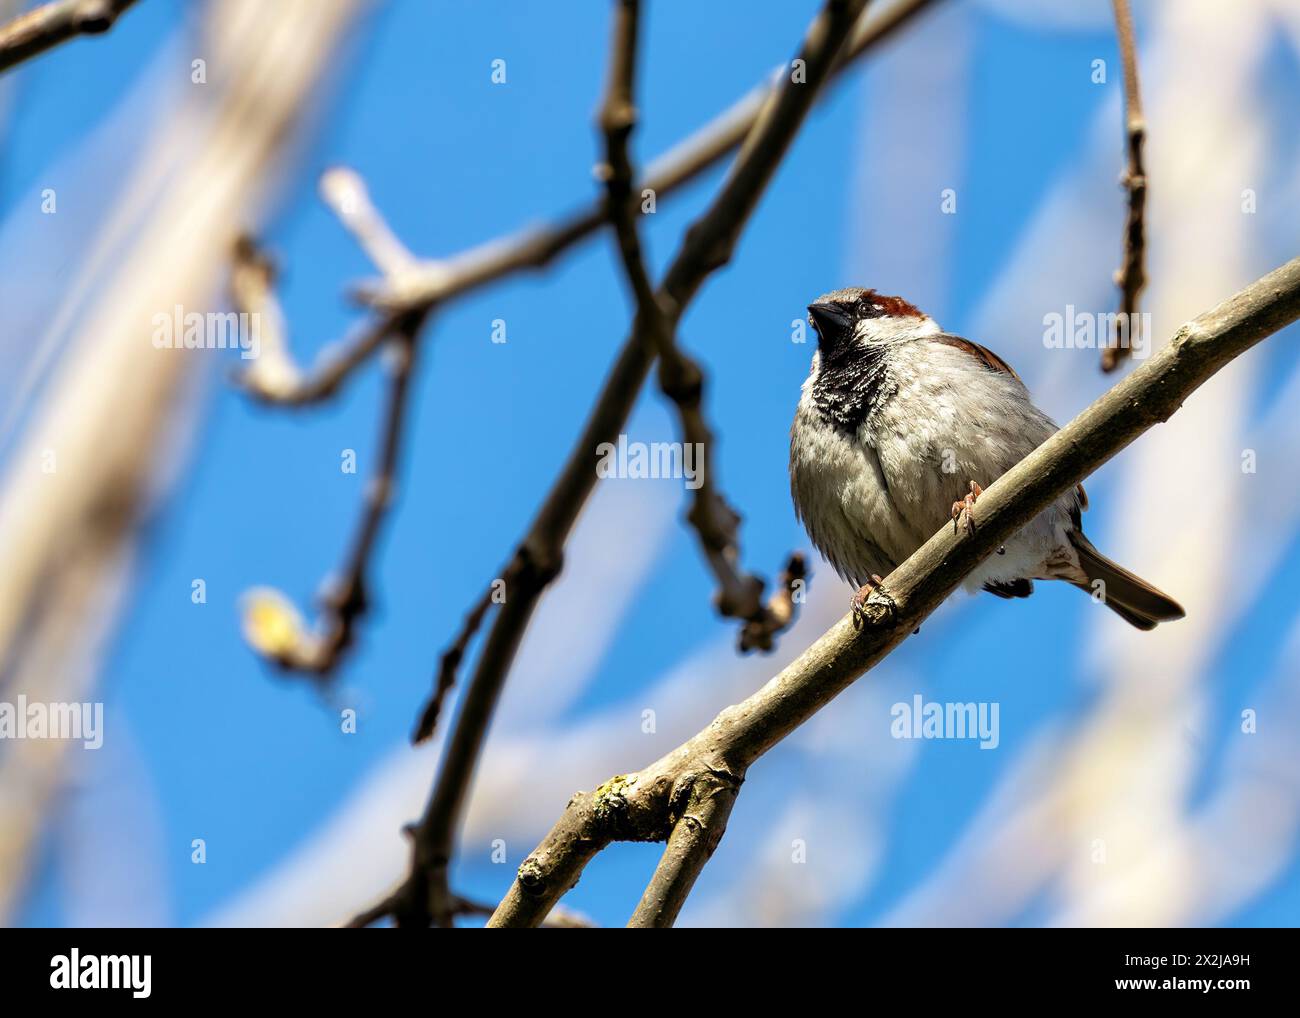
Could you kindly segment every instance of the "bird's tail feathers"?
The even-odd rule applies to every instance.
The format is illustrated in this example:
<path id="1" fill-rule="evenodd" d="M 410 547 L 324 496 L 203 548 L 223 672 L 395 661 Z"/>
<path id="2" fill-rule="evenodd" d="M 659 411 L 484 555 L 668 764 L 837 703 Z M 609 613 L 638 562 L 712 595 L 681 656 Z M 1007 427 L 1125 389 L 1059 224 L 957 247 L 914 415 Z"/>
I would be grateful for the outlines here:
<path id="1" fill-rule="evenodd" d="M 1184 609 L 1174 600 L 1151 584 L 1101 554 L 1081 532 L 1071 531 L 1069 538 L 1077 554 L 1080 567 L 1087 578 L 1087 582 L 1074 582 L 1077 587 L 1092 595 L 1099 589 L 1094 585 L 1100 580 L 1104 603 L 1126 621 L 1142 630 L 1151 630 L 1157 623 L 1183 618 L 1185 614 Z"/>

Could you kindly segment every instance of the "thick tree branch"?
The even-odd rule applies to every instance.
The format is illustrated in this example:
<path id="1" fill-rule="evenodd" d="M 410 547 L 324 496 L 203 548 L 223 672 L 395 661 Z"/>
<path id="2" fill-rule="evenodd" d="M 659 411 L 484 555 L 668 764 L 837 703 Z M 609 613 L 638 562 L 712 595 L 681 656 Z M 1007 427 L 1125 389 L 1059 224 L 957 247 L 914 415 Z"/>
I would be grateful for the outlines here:
<path id="1" fill-rule="evenodd" d="M 94 35 L 108 32 L 122 13 L 137 0 L 56 0 L 24 13 L 0 28 L 0 74 L 23 62 L 79 35 Z"/>
<path id="2" fill-rule="evenodd" d="M 524 863 L 488 926 L 536 926 L 579 877 L 585 864 L 612 840 L 668 840 L 673 852 L 662 862 L 633 920 L 647 925 L 671 917 L 722 832 L 727 810 L 719 803 L 711 817 L 700 812 L 698 784 L 738 787 L 750 765 L 812 716 L 913 632 L 973 569 L 1061 493 L 1076 484 L 1156 424 L 1168 420 L 1195 390 L 1233 359 L 1269 335 L 1300 318 L 1300 260 L 1294 259 L 1181 328 L 1167 345 L 984 491 L 979 503 L 980 525 L 974 532 L 945 527 L 889 575 L 867 603 L 861 619 L 846 615 L 796 660 L 748 699 L 723 711 L 707 728 L 644 770 L 612 779 L 594 792 L 575 796 L 550 834 Z M 675 838 L 681 819 L 692 816 L 685 836 Z"/>
<path id="3" fill-rule="evenodd" d="M 1124 235 L 1123 263 L 1115 274 L 1115 282 L 1120 291 L 1120 311 L 1123 333 L 1116 333 L 1110 346 L 1103 347 L 1101 364 L 1104 372 L 1114 371 L 1131 353 L 1131 338 L 1134 328 L 1132 316 L 1138 313 L 1140 295 L 1146 284 L 1145 263 L 1145 208 L 1147 185 L 1144 163 L 1145 122 L 1140 94 L 1135 35 L 1128 0 L 1113 0 L 1123 71 L 1126 139 L 1128 163 L 1120 182 L 1127 192 L 1127 214 Z"/>
<path id="4" fill-rule="evenodd" d="M 516 577 L 487 635 L 471 682 L 463 699 L 429 803 L 414 831 L 411 870 L 394 914 L 399 924 L 447 923 L 440 911 L 449 900 L 447 871 L 466 796 L 492 714 L 525 629 L 542 594 L 561 569 L 565 542 L 596 481 L 595 452 L 603 443 L 616 442 L 654 361 L 654 343 L 638 318 L 561 473 L 505 572 Z M 763 110 L 712 205 L 690 229 L 667 273 L 658 298 L 672 328 L 709 273 L 727 261 L 740 233 L 807 114 L 864 5 L 865 0 L 830 0 L 811 26 L 799 57 L 806 72 L 798 84 L 787 77 Z"/>
<path id="5" fill-rule="evenodd" d="M 656 870 L 628 924 L 632 928 L 667 928 L 673 925 L 698 876 L 720 842 L 739 790 L 740 780 L 725 772 L 708 772 L 699 776 L 690 784 L 690 793 L 686 808 L 674 825 Z"/>

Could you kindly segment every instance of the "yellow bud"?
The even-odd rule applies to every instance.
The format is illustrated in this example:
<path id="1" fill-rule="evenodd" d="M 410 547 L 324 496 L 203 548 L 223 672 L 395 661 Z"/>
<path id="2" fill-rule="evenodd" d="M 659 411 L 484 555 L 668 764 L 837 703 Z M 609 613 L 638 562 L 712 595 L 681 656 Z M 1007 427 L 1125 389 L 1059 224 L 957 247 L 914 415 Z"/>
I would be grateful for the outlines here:
<path id="1" fill-rule="evenodd" d="M 241 605 L 244 638 L 259 653 L 272 658 L 288 657 L 301 646 L 304 633 L 303 619 L 292 602 L 276 589 L 263 587 L 250 590 L 244 594 Z"/>

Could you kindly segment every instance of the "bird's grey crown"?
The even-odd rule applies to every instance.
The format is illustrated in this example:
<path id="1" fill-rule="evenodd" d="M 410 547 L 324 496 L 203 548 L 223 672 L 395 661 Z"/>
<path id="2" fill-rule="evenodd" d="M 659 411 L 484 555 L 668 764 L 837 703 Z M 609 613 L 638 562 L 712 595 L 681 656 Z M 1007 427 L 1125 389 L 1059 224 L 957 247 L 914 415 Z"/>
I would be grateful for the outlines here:
<path id="1" fill-rule="evenodd" d="M 849 287 L 833 291 L 819 297 L 812 305 L 832 305 L 837 306 L 857 318 L 886 317 L 884 316 L 925 318 L 924 313 L 915 306 L 901 297 L 882 294 L 875 290 L 857 287 Z"/>

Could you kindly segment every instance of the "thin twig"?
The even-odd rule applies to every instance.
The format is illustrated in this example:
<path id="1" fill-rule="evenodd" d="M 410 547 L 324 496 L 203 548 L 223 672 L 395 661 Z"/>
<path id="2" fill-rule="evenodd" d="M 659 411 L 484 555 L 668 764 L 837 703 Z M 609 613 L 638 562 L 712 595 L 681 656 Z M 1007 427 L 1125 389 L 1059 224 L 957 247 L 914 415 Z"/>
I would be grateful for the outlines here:
<path id="1" fill-rule="evenodd" d="M 517 578 L 486 637 L 474 674 L 462 701 L 428 805 L 413 834 L 411 867 L 395 917 L 400 925 L 446 925 L 447 872 L 468 789 L 496 703 L 526 627 L 544 590 L 561 570 L 565 542 L 597 479 L 593 458 L 602 443 L 616 441 L 652 366 L 655 346 L 642 321 L 638 320 L 607 380 L 577 443 L 514 557 L 510 567 Z M 707 276 L 729 259 L 740 233 L 804 119 L 864 5 L 865 0 L 830 0 L 811 26 L 800 57 L 806 70 L 805 80 L 795 84 L 787 74 L 760 115 L 710 209 L 689 229 L 659 291 L 659 302 L 673 327 Z"/>
<path id="2" fill-rule="evenodd" d="M 245 630 L 253 646 L 279 667 L 324 679 L 330 677 L 355 638 L 356 623 L 369 607 L 366 576 L 380 529 L 393 500 L 397 466 L 416 349 L 429 311 L 426 307 L 381 320 L 341 363 L 355 365 L 386 341 L 391 354 L 390 385 L 382 425 L 379 466 L 368 484 L 359 523 L 339 577 L 328 585 L 321 598 L 321 616 L 311 630 L 301 623 L 289 602 L 275 591 L 253 591 L 245 605 Z M 287 351 L 284 320 L 273 291 L 274 267 L 251 239 L 243 236 L 235 246 L 231 285 L 235 305 L 242 311 L 258 315 L 263 349 L 240 381 L 248 391 L 264 401 L 300 405 L 312 402 L 341 382 L 351 368 L 333 367 L 304 383 Z M 322 179 L 322 196 L 381 269 L 392 274 L 406 271 L 414 261 L 373 208 L 361 179 L 350 171 L 335 169 Z"/>
<path id="3" fill-rule="evenodd" d="M 671 918 L 722 832 L 729 806 L 724 794 L 739 787 L 749 767 L 899 645 L 955 590 L 964 577 L 1063 492 L 1071 488 L 1158 423 L 1169 420 L 1194 391 L 1235 358 L 1300 317 L 1300 258 L 1293 259 L 1181 328 L 1165 348 L 1116 385 L 981 494 L 979 528 L 974 532 L 944 527 L 885 579 L 858 616 L 847 614 L 790 665 L 742 703 L 725 709 L 701 732 L 643 770 L 611 779 L 594 792 L 575 795 L 556 825 L 523 864 L 488 926 L 536 926 L 579 878 L 585 865 L 612 841 L 677 840 L 676 852 L 661 863 L 633 919 L 644 923 Z M 688 831 L 678 838 L 679 818 L 688 816 Z M 708 813 L 699 805 L 723 794 Z"/>
<path id="4" fill-rule="evenodd" d="M 137 0 L 54 0 L 21 15 L 0 27 L 0 74 L 25 61 L 77 36 L 102 34 L 108 32 L 122 13 L 134 4 Z"/>
<path id="5" fill-rule="evenodd" d="M 247 368 L 233 376 L 233 382 L 251 397 L 264 404 L 303 407 L 323 401 L 334 394 L 351 373 L 379 349 L 397 325 L 397 320 L 389 318 L 375 319 L 364 334 L 344 345 L 343 352 L 328 354 L 307 374 L 300 370 L 290 352 L 283 312 L 274 291 L 276 268 L 272 259 L 250 236 L 238 237 L 233 253 L 230 285 L 232 302 L 237 310 L 256 322 L 260 349 Z"/>
<path id="6" fill-rule="evenodd" d="M 397 237 L 372 203 L 364 179 L 351 168 L 340 166 L 329 169 L 322 174 L 319 184 L 320 195 L 342 224 L 353 236 L 375 266 L 380 269 L 387 280 L 398 281 L 414 270 L 419 263 Z"/>
<path id="7" fill-rule="evenodd" d="M 232 277 L 232 292 L 236 306 L 242 311 L 258 313 L 262 321 L 261 353 L 235 381 L 248 394 L 264 403 L 297 407 L 318 403 L 332 396 L 349 376 L 379 350 L 390 336 L 400 331 L 403 320 L 409 321 L 411 313 L 427 313 L 429 308 L 412 308 L 409 312 L 373 318 L 359 336 L 343 343 L 341 351 L 329 351 L 308 374 L 299 370 L 289 350 L 283 315 L 273 294 L 274 266 L 251 238 L 243 237 L 236 246 Z M 323 173 L 319 187 L 321 197 L 386 278 L 399 279 L 415 270 L 416 260 L 394 234 L 372 203 L 362 178 L 349 168 L 337 167 Z"/>
<path id="8" fill-rule="evenodd" d="M 1115 18 L 1123 71 L 1126 139 L 1128 163 L 1120 182 L 1127 192 L 1127 214 L 1125 226 L 1123 263 L 1113 276 L 1120 293 L 1120 315 L 1111 344 L 1103 347 L 1101 362 L 1103 371 L 1111 372 L 1131 355 L 1134 318 L 1138 312 L 1140 296 L 1147 282 L 1145 271 L 1145 210 L 1147 181 L 1144 164 L 1144 147 L 1146 128 L 1140 93 L 1135 35 L 1128 0 L 1113 0 Z"/>
<path id="9" fill-rule="evenodd" d="M 367 484 L 361 516 L 340 574 L 326 584 L 320 599 L 321 616 L 311 630 L 293 625 L 287 639 L 260 640 L 256 621 L 245 621 L 251 644 L 278 667 L 324 679 L 330 676 L 354 641 L 357 621 L 369 607 L 366 576 L 380 530 L 392 504 L 418 334 L 423 324 L 423 316 L 415 312 L 397 326 L 397 332 L 390 341 L 390 380 L 382 429 L 379 465 Z M 246 620 L 261 610 L 274 612 L 274 593 L 251 594 L 252 602 L 246 608 Z"/>
<path id="10" fill-rule="evenodd" d="M 479 600 L 467 614 L 460 632 L 452 645 L 442 654 L 433 691 L 422 710 L 411 741 L 416 745 L 427 740 L 433 735 L 446 697 L 455 684 L 456 673 L 469 645 L 495 601 L 497 586 L 494 582 L 485 591 Z M 503 578 L 501 590 L 508 590 L 510 578 Z"/>
<path id="11" fill-rule="evenodd" d="M 616 11 L 609 84 L 600 122 L 606 145 L 606 162 L 601 169 L 606 183 L 608 212 L 616 234 L 621 261 L 634 296 L 639 324 L 652 338 L 659 361 L 659 385 L 664 394 L 672 400 L 679 416 L 684 460 L 687 450 L 696 450 L 697 485 L 687 517 L 700 542 L 707 561 L 720 587 L 714 601 L 721 615 L 743 622 L 738 641 L 740 650 L 772 649 L 774 637 L 794 620 L 793 610 L 779 617 L 763 601 L 765 580 L 744 571 L 740 564 L 739 517 L 717 488 L 713 459 L 714 438 L 703 412 L 704 373 L 698 364 L 678 346 L 674 323 L 661 307 L 645 265 L 637 225 L 638 215 L 633 185 L 635 173 L 627 146 L 637 120 L 634 95 L 638 16 L 638 0 L 619 0 Z"/>
<path id="12" fill-rule="evenodd" d="M 389 364 L 390 379 L 382 437 L 380 463 L 377 473 L 369 481 L 365 495 L 362 516 L 340 581 L 332 585 L 325 595 L 325 606 L 329 620 L 327 654 L 319 671 L 329 671 L 334 667 L 343 651 L 351 644 L 356 620 L 368 607 L 366 573 L 380 529 L 393 502 L 398 460 L 409 395 L 418 334 L 423 325 L 423 316 L 416 313 L 400 324 L 394 337 L 390 342 L 391 360 Z"/>
<path id="13" fill-rule="evenodd" d="M 808 570 L 806 560 L 802 553 L 795 552 L 790 555 L 774 590 L 767 603 L 764 616 L 746 623 L 739 642 L 742 649 L 754 648 L 766 651 L 772 649 L 773 637 L 793 624 L 797 610 L 797 605 L 803 603 L 807 587 Z"/>
<path id="14" fill-rule="evenodd" d="M 353 373 L 379 351 L 400 326 L 400 318 L 385 316 L 370 320 L 358 334 L 324 353 L 310 371 L 304 374 L 288 358 L 281 364 L 289 370 L 272 373 L 264 352 L 251 369 L 235 377 L 234 382 L 253 398 L 264 404 L 291 407 L 305 407 L 321 403 L 334 396 Z"/>

